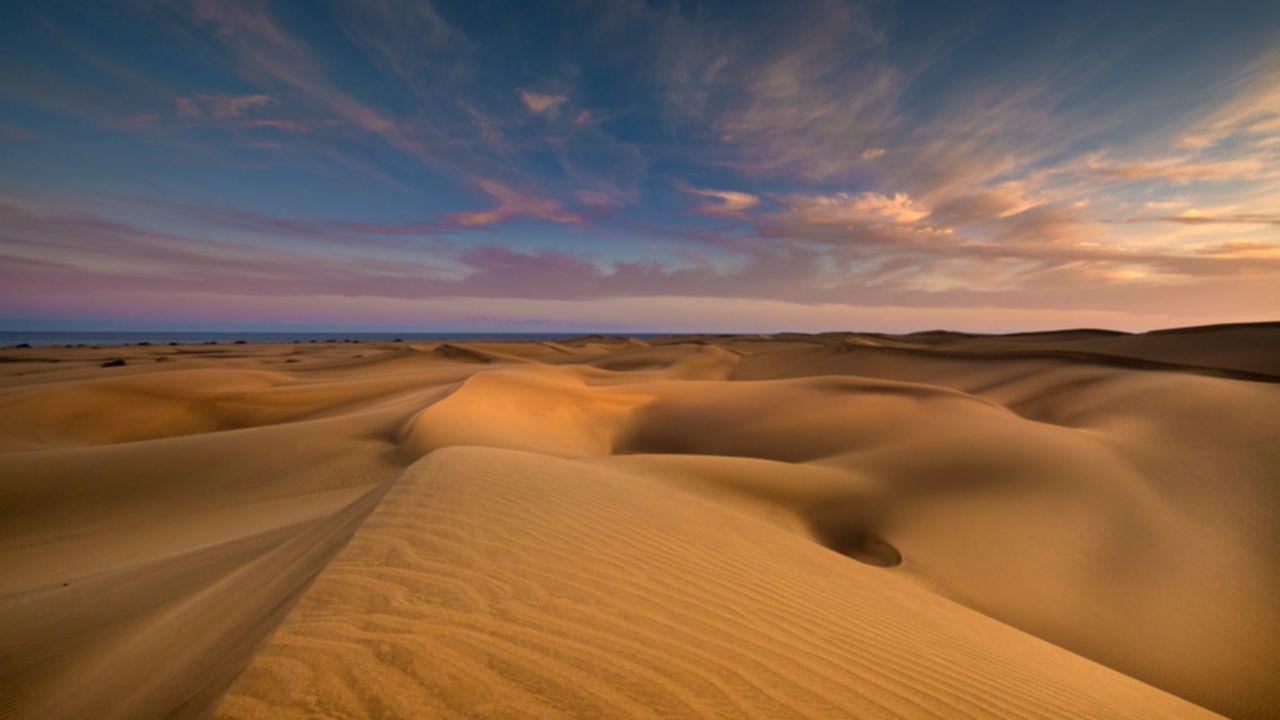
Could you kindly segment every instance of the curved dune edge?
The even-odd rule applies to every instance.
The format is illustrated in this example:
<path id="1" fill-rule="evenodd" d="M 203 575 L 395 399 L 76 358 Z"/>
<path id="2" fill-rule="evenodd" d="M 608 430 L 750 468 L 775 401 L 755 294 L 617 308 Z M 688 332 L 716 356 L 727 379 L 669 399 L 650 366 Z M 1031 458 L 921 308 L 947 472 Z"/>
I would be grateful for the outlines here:
<path id="1" fill-rule="evenodd" d="M 441 449 L 408 470 L 226 694 L 214 717 L 237 719 L 329 717 L 1099 717 L 1216 717 L 1212 713 L 938 597 L 902 579 L 843 557 L 802 538 L 680 492 L 590 464 L 489 447 Z"/>
<path id="2" fill-rule="evenodd" d="M 1235 718 L 1265 718 L 1280 701 L 1280 560 L 1277 556 L 1280 383 L 1243 381 L 1244 373 L 1277 373 L 1280 325 L 1137 336 L 1089 331 L 991 337 L 936 332 L 902 336 L 834 334 L 650 339 L 592 337 L 556 343 L 407 344 L 0 350 L 0 673 L 0 717 L 67 718 L 205 717 L 244 667 L 275 658 L 273 686 L 255 669 L 241 675 L 220 713 L 300 712 L 322 701 L 358 714 L 421 717 L 416 708 L 379 704 L 379 695 L 433 696 L 456 685 L 448 713 L 560 715 L 744 715 L 847 716 L 860 716 L 1162 716 L 1187 716 L 1166 692 Z M 367 618 L 405 629 L 394 659 L 369 663 L 349 631 L 363 602 L 381 608 Z M 468 585 L 522 588 L 554 617 L 497 618 L 533 624 L 523 631 L 491 622 L 496 600 Z M 331 645 L 307 640 L 302 665 L 277 655 L 295 617 L 342 614 Z M 384 599 L 350 598 L 326 580 L 367 543 L 396 548 L 343 572 L 378 577 Z M 475 518 L 443 540 L 402 511 L 407 507 Z M 664 657 L 719 678 L 657 689 Z M 657 591 L 613 597 L 620 562 Z M 468 614 L 472 635 L 448 635 L 436 625 Z M 389 524 L 374 541 L 358 526 L 369 511 Z M 952 627 L 912 626 L 916 613 L 943 613 Z M 1103 352 L 1163 362 L 1123 366 L 1097 356 Z M 470 474 L 503 517 L 467 493 Z M 1001 685 L 1013 675 L 1052 692 Z M 896 682 L 868 672 L 883 665 L 901 671 Z M 861 616 L 891 628 L 873 639 Z M 688 604 L 717 609 L 715 617 L 686 613 Z M 483 659 L 487 684 L 466 680 Z M 99 367 L 110 356 L 128 359 L 124 367 Z M 382 576 L 403 559 L 407 575 Z M 962 678 L 934 665 L 969 667 Z M 352 678 L 368 669 L 379 687 Z M 752 637 L 755 656 L 733 644 Z M 946 692 L 927 683 L 950 677 Z"/>

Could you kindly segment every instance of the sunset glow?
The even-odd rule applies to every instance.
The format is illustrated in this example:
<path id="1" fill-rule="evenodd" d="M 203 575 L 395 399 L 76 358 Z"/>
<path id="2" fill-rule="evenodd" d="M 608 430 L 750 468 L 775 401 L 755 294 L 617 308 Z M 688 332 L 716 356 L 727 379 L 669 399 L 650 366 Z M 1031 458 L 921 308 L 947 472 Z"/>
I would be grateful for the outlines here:
<path id="1" fill-rule="evenodd" d="M 909 330 L 940 326 L 985 332 L 1075 325 L 1128 329 L 1274 319 L 1280 299 L 1280 3 L 1134 3 L 692 3 L 263 3 L 202 0 L 192 3 L 8 3 L 0 13 L 0 324 L 7 328 L 294 328 L 319 326 L 514 331 L 612 329 L 632 331 Z"/>

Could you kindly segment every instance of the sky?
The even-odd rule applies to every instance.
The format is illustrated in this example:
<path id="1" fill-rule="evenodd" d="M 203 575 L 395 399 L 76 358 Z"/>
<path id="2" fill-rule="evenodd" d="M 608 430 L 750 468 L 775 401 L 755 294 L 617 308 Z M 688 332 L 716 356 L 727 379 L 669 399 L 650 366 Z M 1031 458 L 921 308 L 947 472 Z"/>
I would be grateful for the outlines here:
<path id="1" fill-rule="evenodd" d="M 1254 2 L 853 2 L 459 1 L 266 2 L 231 0 L 81 2 L 11 0 L 0 5 L 0 329 L 396 329 L 430 331 L 904 331 L 938 328 L 991 332 L 1068 327 L 1150 328 L 1280 319 L 1280 2 Z"/>

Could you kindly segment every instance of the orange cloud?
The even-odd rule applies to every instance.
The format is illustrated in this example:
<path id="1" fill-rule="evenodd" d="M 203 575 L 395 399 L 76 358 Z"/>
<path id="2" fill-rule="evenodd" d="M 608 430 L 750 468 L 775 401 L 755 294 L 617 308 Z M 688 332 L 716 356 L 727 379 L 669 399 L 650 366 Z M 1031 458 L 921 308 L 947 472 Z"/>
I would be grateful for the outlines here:
<path id="1" fill-rule="evenodd" d="M 792 209 L 785 214 L 792 219 L 812 225 L 853 225 L 886 224 L 911 225 L 929 216 L 932 212 L 905 193 L 896 193 L 892 196 L 873 192 L 855 194 L 845 193 L 811 196 L 790 195 L 785 199 Z"/>
<path id="2" fill-rule="evenodd" d="M 1203 215 L 1191 210 L 1179 215 L 1154 218 L 1156 220 L 1193 225 L 1216 224 L 1263 225 L 1280 225 L 1280 214 L 1272 214 L 1250 213 L 1223 215 Z"/>
<path id="3" fill-rule="evenodd" d="M 1265 165 L 1258 159 L 1244 159 L 1200 162 L 1184 158 L 1170 158 L 1152 161 L 1118 165 L 1093 165 L 1094 172 L 1101 176 L 1130 180 L 1153 179 L 1164 179 L 1176 184 L 1186 184 L 1199 181 L 1223 181 L 1255 178 L 1266 169 Z"/>
<path id="4" fill-rule="evenodd" d="M 522 101 L 528 108 L 528 109 L 536 114 L 543 114 L 554 113 L 558 106 L 567 100 L 568 96 L 536 93 L 525 90 L 520 90 L 519 94 Z"/>
<path id="5" fill-rule="evenodd" d="M 759 198 L 754 195 L 742 192 L 694 188 L 686 188 L 687 193 L 711 199 L 715 201 L 695 208 L 695 212 L 717 216 L 729 216 L 736 215 L 759 204 Z"/>
<path id="6" fill-rule="evenodd" d="M 1238 241 L 1223 243 L 1198 249 L 1199 254 L 1234 257 L 1280 257 L 1280 244 L 1259 242 Z"/>

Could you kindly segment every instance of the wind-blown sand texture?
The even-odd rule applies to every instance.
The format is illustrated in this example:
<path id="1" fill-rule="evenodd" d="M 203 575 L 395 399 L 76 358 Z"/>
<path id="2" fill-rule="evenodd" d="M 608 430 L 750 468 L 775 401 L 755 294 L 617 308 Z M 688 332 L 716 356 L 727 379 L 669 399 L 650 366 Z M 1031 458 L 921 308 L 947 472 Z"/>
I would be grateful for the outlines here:
<path id="1" fill-rule="evenodd" d="M 889 717 L 1266 718 L 1280 705 L 1280 324 L 1127 335 L 1094 330 L 989 337 L 953 333 L 587 338 L 555 343 L 346 343 L 0 350 L 0 716 L 18 718 Z"/>

